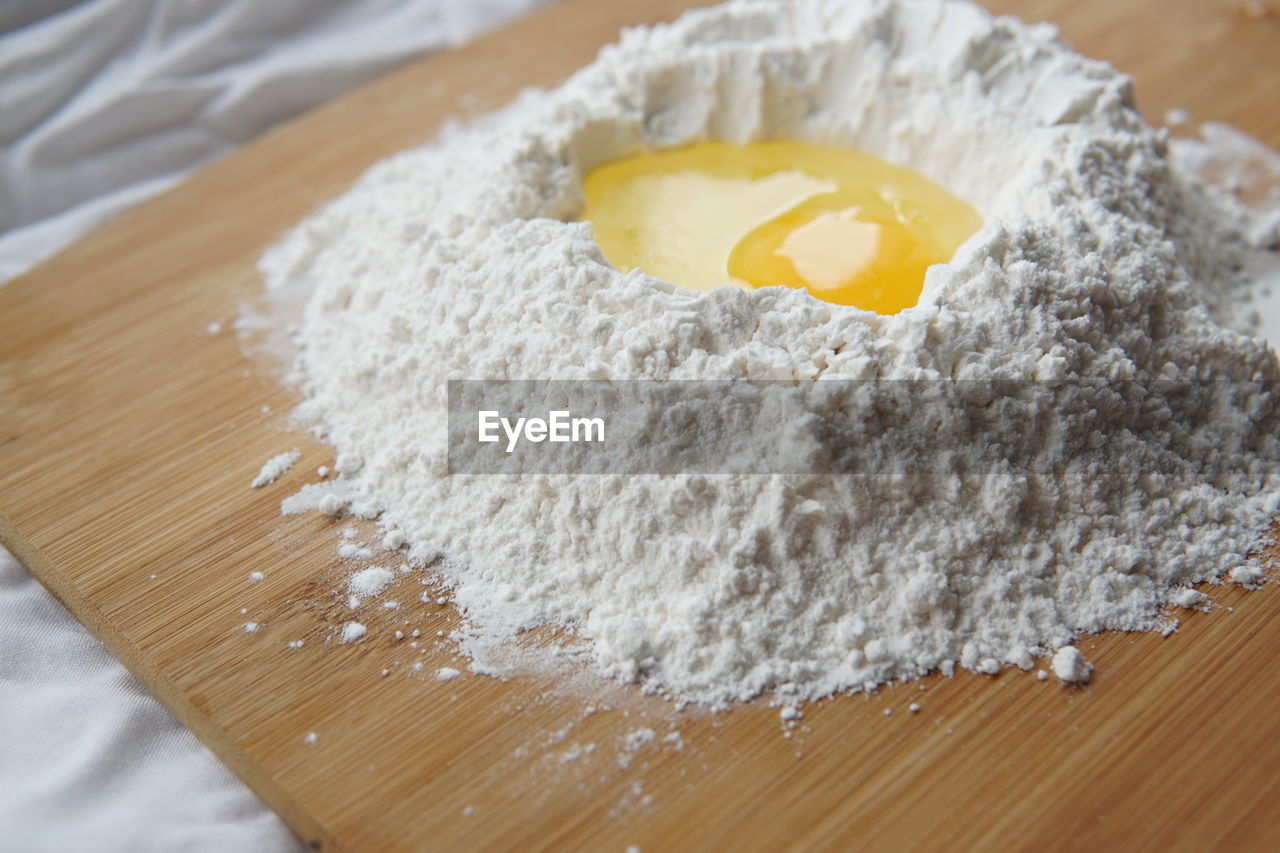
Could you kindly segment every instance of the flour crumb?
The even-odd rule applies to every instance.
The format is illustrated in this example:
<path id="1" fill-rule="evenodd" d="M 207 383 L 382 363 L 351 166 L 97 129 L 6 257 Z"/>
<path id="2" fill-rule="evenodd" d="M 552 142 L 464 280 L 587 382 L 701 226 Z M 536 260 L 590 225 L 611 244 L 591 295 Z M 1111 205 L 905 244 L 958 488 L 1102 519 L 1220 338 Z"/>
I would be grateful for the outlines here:
<path id="1" fill-rule="evenodd" d="M 264 463 L 259 472 L 251 483 L 251 488 L 260 488 L 274 483 L 278 478 L 291 469 L 301 456 L 299 450 L 293 450 L 270 458 Z"/>
<path id="2" fill-rule="evenodd" d="M 922 710 L 922 706 L 918 703 L 911 703 L 907 709 L 912 713 L 918 713 Z"/>
<path id="3" fill-rule="evenodd" d="M 1261 585 L 1265 578 L 1265 570 L 1256 564 L 1246 563 L 1232 569 L 1229 574 L 1230 581 L 1248 588 L 1255 588 Z"/>
<path id="4" fill-rule="evenodd" d="M 643 746 L 651 743 L 655 740 L 656 734 L 652 728 L 640 728 L 632 731 L 625 736 L 622 747 L 628 751 L 634 752 Z"/>
<path id="5" fill-rule="evenodd" d="M 374 553 L 368 548 L 353 542 L 344 540 L 338 544 L 337 552 L 340 558 L 345 559 L 371 559 Z"/>
<path id="6" fill-rule="evenodd" d="M 596 743 L 583 744 L 575 743 L 567 750 L 559 755 L 559 763 L 563 764 L 583 758 L 592 754 L 596 748 Z"/>
<path id="7" fill-rule="evenodd" d="M 242 627 L 244 632 L 250 634 L 257 633 L 260 629 L 260 624 L 255 622 L 246 622 Z"/>
<path id="8" fill-rule="evenodd" d="M 341 634 L 341 642 L 345 644 L 357 641 L 366 635 L 367 631 L 366 626 L 358 622 L 353 621 L 345 624 L 342 629 Z"/>
<path id="9" fill-rule="evenodd" d="M 287 648 L 292 649 L 299 649 L 303 647 L 306 641 L 299 639 L 297 640 L 289 641 L 287 644 Z"/>
<path id="10" fill-rule="evenodd" d="M 249 583 L 258 583 L 264 580 L 266 576 L 262 571 L 254 571 L 249 573 L 248 577 Z"/>
<path id="11" fill-rule="evenodd" d="M 1043 670 L 1037 670 L 1036 677 L 1039 681 L 1044 681 L 1048 680 L 1049 676 L 1049 671 L 1041 669 Z"/>
<path id="12" fill-rule="evenodd" d="M 327 494 L 319 499 L 318 509 L 327 516 L 334 517 L 340 516 L 347 506 L 346 501 L 334 494 Z"/>
<path id="13" fill-rule="evenodd" d="M 438 681 L 451 681 L 458 678 L 463 674 L 458 669 L 447 667 L 437 669 L 435 676 Z"/>
<path id="14" fill-rule="evenodd" d="M 1052 659 L 1052 668 L 1054 673 L 1063 683 L 1072 684 L 1082 684 L 1089 681 L 1094 667 L 1075 646 L 1067 645 L 1057 649 Z"/>
<path id="15" fill-rule="evenodd" d="M 304 745 L 308 746 L 313 745 L 318 741 L 318 737 L 316 732 L 310 732 L 304 736 L 303 741 Z"/>
<path id="16" fill-rule="evenodd" d="M 617 764 L 624 769 L 630 766 L 634 759 L 634 754 L 645 746 L 652 743 L 656 740 L 656 733 L 653 729 L 645 727 L 632 730 L 622 738 L 616 758 Z"/>
<path id="17" fill-rule="evenodd" d="M 1192 588 L 1185 588 L 1175 591 L 1170 597 L 1170 602 L 1176 606 L 1187 609 L 1207 609 L 1210 599 L 1206 594 Z"/>
<path id="18" fill-rule="evenodd" d="M 1187 110 L 1180 108 L 1173 108 L 1166 112 L 1164 120 L 1166 125 L 1171 128 L 1180 128 L 1188 125 L 1191 121 L 1191 115 Z"/>
<path id="19" fill-rule="evenodd" d="M 372 567 L 357 572 L 348 579 L 348 589 L 354 595 L 362 597 L 378 596 L 394 581 L 394 573 L 387 569 L 378 567 Z"/>

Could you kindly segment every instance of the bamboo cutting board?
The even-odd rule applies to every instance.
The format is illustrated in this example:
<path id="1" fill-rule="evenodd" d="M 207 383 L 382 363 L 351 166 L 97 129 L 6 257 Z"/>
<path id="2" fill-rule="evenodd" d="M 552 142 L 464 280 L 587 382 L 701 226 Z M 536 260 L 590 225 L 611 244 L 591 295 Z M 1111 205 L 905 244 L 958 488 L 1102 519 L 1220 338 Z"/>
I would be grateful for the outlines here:
<path id="1" fill-rule="evenodd" d="M 382 156 L 429 139 L 445 115 L 497 106 L 524 85 L 554 85 L 628 24 L 674 17 L 683 0 L 604 3 L 567 0 L 465 49 L 420 61 L 263 139 L 113 222 L 0 292 L 0 538 L 117 656 L 316 850 L 625 849 L 1062 848 L 1280 848 L 1274 805 L 1280 797 L 1280 593 L 1214 589 L 1215 613 L 1186 615 L 1175 636 L 1105 634 L 1083 644 L 1099 668 L 1092 686 L 1073 691 L 1012 671 L 991 679 L 966 673 L 818 704 L 789 739 L 782 734 L 776 710 L 757 705 L 713 717 L 578 676 L 433 679 L 436 667 L 466 665 L 434 637 L 457 623 L 451 606 L 420 602 L 417 580 L 403 580 L 389 594 L 402 608 L 359 611 L 371 634 L 361 643 L 337 645 L 332 631 L 351 617 L 339 591 L 346 572 L 334 555 L 341 521 L 278 515 L 279 502 L 332 460 L 328 450 L 282 423 L 296 397 L 280 388 L 270 362 L 246 357 L 227 326 L 260 287 L 253 264 L 264 247 Z M 995 10 L 1058 23 L 1075 46 L 1133 73 L 1148 118 L 1182 106 L 1201 119 L 1225 119 L 1280 146 L 1280 20 L 1264 3 L 1227 0 L 995 0 Z M 275 486 L 251 491 L 248 484 L 266 457 L 299 447 L 303 460 Z"/>

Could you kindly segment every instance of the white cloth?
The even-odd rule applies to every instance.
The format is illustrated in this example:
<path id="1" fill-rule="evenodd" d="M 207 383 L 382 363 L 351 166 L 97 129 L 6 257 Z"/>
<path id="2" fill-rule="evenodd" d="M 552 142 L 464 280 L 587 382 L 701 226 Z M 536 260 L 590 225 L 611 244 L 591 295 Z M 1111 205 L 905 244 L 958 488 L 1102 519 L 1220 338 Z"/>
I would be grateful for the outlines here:
<path id="1" fill-rule="evenodd" d="M 28 0 L 5 0 L 0 6 L 0 282 L 8 280 L 119 211 L 177 182 L 190 171 L 274 126 L 420 53 L 462 41 L 535 5 L 539 0 Z M 0 549 L 0 849 L 26 851 L 292 850 L 299 844 L 282 824 L 48 595 L 14 559 Z"/>
<path id="2" fill-rule="evenodd" d="M 0 37 L 0 281 L 5 281 L 118 211 L 171 185 L 196 166 L 222 155 L 284 120 L 378 75 L 409 57 L 464 40 L 537 4 L 536 0 L 94 0 Z M 48 0 L 6 0 L 5 14 L 22 21 L 21 7 L 45 6 Z"/>
<path id="3" fill-rule="evenodd" d="M 302 848 L 283 824 L 151 696 L 9 555 L 0 552 L 0 828 L 0 849 L 18 851 L 111 850 L 127 851 L 218 850 L 290 850 Z"/>

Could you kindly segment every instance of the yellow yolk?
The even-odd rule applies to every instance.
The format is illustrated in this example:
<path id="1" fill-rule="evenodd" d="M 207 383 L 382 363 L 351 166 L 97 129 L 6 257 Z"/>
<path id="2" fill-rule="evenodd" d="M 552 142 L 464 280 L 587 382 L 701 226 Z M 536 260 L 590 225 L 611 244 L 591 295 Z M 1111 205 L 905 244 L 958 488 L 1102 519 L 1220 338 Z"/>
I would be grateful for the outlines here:
<path id="1" fill-rule="evenodd" d="M 806 289 L 816 298 L 890 315 L 917 304 L 928 266 L 949 261 L 959 244 L 976 231 L 982 221 L 970 206 L 924 176 L 855 150 L 786 141 L 737 144 L 710 142 L 631 157 L 597 166 L 584 180 L 585 212 L 604 255 L 621 271 L 635 269 L 692 288 L 707 290 L 726 285 L 749 287 L 783 286 Z"/>

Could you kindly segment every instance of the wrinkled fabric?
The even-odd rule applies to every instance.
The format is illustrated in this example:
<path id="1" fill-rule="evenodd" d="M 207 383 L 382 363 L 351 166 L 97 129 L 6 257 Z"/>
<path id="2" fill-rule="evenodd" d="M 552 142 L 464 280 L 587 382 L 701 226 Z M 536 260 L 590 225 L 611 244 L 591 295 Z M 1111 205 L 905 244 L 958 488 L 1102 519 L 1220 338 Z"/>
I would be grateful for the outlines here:
<path id="1" fill-rule="evenodd" d="M 226 153 L 285 120 L 381 74 L 410 57 L 460 42 L 537 4 L 539 0 L 177 0 L 98 0 L 78 5 L 0 37 L 0 281 L 7 280 L 113 214 L 175 183 L 193 168 Z M 42 0 L 6 0 L 16 6 L 40 5 Z"/>
<path id="2" fill-rule="evenodd" d="M 6 0 L 0 7 L 0 283 L 16 276 L 114 214 L 180 181 L 187 173 L 286 120 L 386 71 L 408 58 L 468 39 L 537 4 L 540 0 L 98 0 Z M 0 549 L 0 849 L 20 851 L 266 851 L 302 849 L 283 824 L 115 661 L 9 554 Z"/>
<path id="3" fill-rule="evenodd" d="M 9 554 L 0 552 L 0 792 L 0 849 L 18 851 L 110 850 L 115 851 L 229 850 L 303 850 L 285 826 L 132 677 Z"/>

